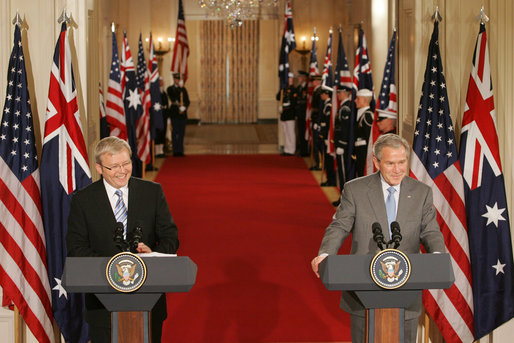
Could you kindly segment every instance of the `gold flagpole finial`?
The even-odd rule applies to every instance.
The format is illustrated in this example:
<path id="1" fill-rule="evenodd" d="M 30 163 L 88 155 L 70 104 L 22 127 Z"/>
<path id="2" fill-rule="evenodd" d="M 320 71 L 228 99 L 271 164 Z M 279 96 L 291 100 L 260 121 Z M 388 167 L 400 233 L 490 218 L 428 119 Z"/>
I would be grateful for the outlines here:
<path id="1" fill-rule="evenodd" d="M 60 16 L 57 21 L 60 25 L 62 22 L 66 22 L 68 25 L 71 21 L 71 17 L 67 15 L 66 9 L 63 9 L 63 10 Z"/>

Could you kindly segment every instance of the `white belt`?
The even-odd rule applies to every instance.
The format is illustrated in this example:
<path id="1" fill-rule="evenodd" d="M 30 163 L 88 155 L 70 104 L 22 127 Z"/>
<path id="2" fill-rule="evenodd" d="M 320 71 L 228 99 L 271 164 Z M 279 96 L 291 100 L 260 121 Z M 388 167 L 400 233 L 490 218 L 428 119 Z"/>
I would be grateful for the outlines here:
<path id="1" fill-rule="evenodd" d="M 357 139 L 354 145 L 355 146 L 365 146 L 367 144 L 366 140 L 361 139 Z"/>

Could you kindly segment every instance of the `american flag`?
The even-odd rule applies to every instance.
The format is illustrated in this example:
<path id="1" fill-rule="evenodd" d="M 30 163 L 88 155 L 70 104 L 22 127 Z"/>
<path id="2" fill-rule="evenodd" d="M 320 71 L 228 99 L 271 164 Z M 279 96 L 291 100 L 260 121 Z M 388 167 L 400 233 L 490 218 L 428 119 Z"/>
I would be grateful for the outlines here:
<path id="1" fill-rule="evenodd" d="M 289 84 L 288 82 L 289 76 L 289 53 L 295 49 L 296 47 L 295 37 L 293 24 L 292 11 L 290 1 L 288 0 L 285 5 L 284 24 L 284 33 L 282 39 L 279 58 L 279 69 L 278 74 L 280 82 L 280 90 L 287 88 Z"/>
<path id="2" fill-rule="evenodd" d="M 464 188 L 460 165 L 458 158 L 454 129 L 451 118 L 445 81 L 438 42 L 438 23 L 436 20 L 429 47 L 424 80 L 414 135 L 410 175 L 430 186 L 434 196 L 434 205 L 437 212 L 437 220 L 444 238 L 447 251 L 450 255 L 456 282 L 447 290 L 427 290 L 423 292 L 423 302 L 427 311 L 439 328 L 446 342 L 473 342 L 473 304 L 471 284 L 471 271 L 464 199 Z"/>
<path id="3" fill-rule="evenodd" d="M 314 89 L 312 81 L 312 77 L 320 75 L 318 65 L 316 47 L 316 41 L 317 39 L 315 27 L 314 30 L 312 40 L 312 45 L 310 55 L 309 78 L 307 89 L 306 117 L 305 139 L 309 141 L 312 136 L 311 129 L 311 125 L 313 93 Z"/>
<path id="4" fill-rule="evenodd" d="M 104 138 L 110 135 L 110 128 L 109 124 L 107 120 L 103 94 L 101 83 L 99 81 L 99 104 L 100 126 L 100 138 Z"/>
<path id="5" fill-rule="evenodd" d="M 351 75 L 344 48 L 342 38 L 342 30 L 343 29 L 339 28 L 338 47 L 338 51 L 335 74 L 334 90 L 332 100 L 332 109 L 330 125 L 329 136 L 329 147 L 328 151 L 335 156 L 334 135 L 334 131 L 335 119 L 338 113 L 339 109 L 339 102 L 337 96 L 337 89 L 340 89 L 342 87 L 352 88 L 352 84 Z"/>
<path id="6" fill-rule="evenodd" d="M 83 321 L 83 312 L 85 308 L 83 294 L 68 294 L 61 285 L 61 279 L 67 252 L 65 239 L 67 232 L 67 219 L 69 211 L 72 193 L 90 184 L 91 180 L 86 146 L 82 130 L 75 85 L 66 22 L 63 22 L 60 35 L 56 45 L 51 72 L 43 143 L 41 167 L 41 190 L 44 226 L 47 239 L 47 254 L 49 278 L 52 289 L 52 302 L 55 319 L 66 341 L 79 342 L 87 342 L 88 334 L 87 324 Z"/>
<path id="7" fill-rule="evenodd" d="M 0 284 L 3 290 L 3 306 L 16 305 L 29 328 L 39 342 L 54 342 L 50 293 L 46 263 L 45 236 L 43 225 L 40 192 L 40 179 L 35 141 L 33 120 L 28 90 L 24 57 L 21 40 L 20 28 L 16 25 L 14 35 L 14 44 L 10 59 L 7 80 L 6 98 L 3 111 L 0 133 Z"/>
<path id="8" fill-rule="evenodd" d="M 139 113 L 140 115 L 137 119 L 136 125 L 137 145 L 138 156 L 140 160 L 148 164 L 151 162 L 150 119 L 150 89 L 149 76 L 145 60 L 141 33 L 139 37 L 137 70 L 136 77 L 136 82 L 142 102 L 142 109 Z"/>
<path id="9" fill-rule="evenodd" d="M 372 158 L 372 146 L 380 135 L 381 134 L 378 128 L 377 123 L 379 112 L 388 112 L 392 114 L 397 114 L 397 96 L 395 82 L 395 69 L 396 39 L 397 33 L 395 28 L 393 34 L 389 47 L 388 54 L 384 70 L 382 83 L 379 95 L 379 102 L 374 114 L 374 118 L 370 134 L 366 163 L 366 169 L 365 171 L 366 175 L 372 174 L 375 170 Z"/>
<path id="10" fill-rule="evenodd" d="M 474 338 L 479 339 L 504 323 L 514 317 L 514 281 L 511 237 L 503 173 L 500 159 L 489 57 L 485 25 L 481 23 L 473 58 L 473 65 L 469 82 L 465 110 L 463 118 L 460 146 L 460 162 L 462 166 L 468 223 L 471 263 L 473 279 L 474 319 Z"/>
<path id="11" fill-rule="evenodd" d="M 177 30 L 176 30 L 171 67 L 171 72 L 181 74 L 185 83 L 187 80 L 188 74 L 187 59 L 189 55 L 189 50 L 188 41 L 185 23 L 185 19 L 183 7 L 182 0 L 179 0 L 179 7 L 177 23 Z"/>
<path id="12" fill-rule="evenodd" d="M 107 120 L 110 126 L 110 135 L 118 137 L 127 140 L 127 128 L 123 102 L 122 90 L 121 83 L 120 66 L 118 54 L 118 50 L 116 36 L 115 32 L 112 32 L 112 58 L 108 86 L 106 106 L 106 110 Z"/>
<path id="13" fill-rule="evenodd" d="M 161 101 L 161 94 L 159 81 L 160 79 L 157 59 L 154 50 L 153 39 L 150 33 L 150 40 L 149 44 L 150 50 L 148 65 L 148 70 L 150 74 L 150 96 L 151 100 L 150 113 L 150 130 L 151 138 L 155 140 L 156 134 L 156 130 L 164 130 L 163 113 Z"/>
<path id="14" fill-rule="evenodd" d="M 136 83 L 136 73 L 134 63 L 126 35 L 126 33 L 124 33 L 122 48 L 121 71 L 121 86 L 123 97 L 124 110 L 126 118 L 128 142 L 132 150 L 132 160 L 133 168 L 132 175 L 138 177 L 142 177 L 142 169 L 141 162 L 138 156 L 137 139 L 136 131 L 137 119 L 141 116 L 142 108 L 141 98 Z"/>

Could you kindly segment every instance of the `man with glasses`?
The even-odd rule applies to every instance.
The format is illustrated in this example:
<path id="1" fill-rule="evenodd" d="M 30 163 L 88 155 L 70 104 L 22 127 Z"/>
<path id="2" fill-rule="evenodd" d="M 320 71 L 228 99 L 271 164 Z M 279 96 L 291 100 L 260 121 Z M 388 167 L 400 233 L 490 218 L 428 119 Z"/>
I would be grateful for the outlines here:
<path id="1" fill-rule="evenodd" d="M 158 252 L 163 253 L 175 253 L 179 245 L 177 230 L 160 184 L 132 177 L 131 149 L 127 142 L 116 137 L 106 137 L 98 142 L 95 148 L 95 167 L 102 178 L 73 195 L 69 211 L 67 241 L 68 257 L 103 256 L 109 257 L 121 252 L 113 238 L 116 227 L 123 226 L 123 240 L 128 242 L 132 240 L 137 227 L 142 229 L 140 242 L 133 252 L 142 253 Z M 100 342 L 110 342 L 111 323 L 110 314 L 93 294 L 86 294 L 86 320 L 89 324 L 91 341 L 95 343 Z M 165 295 L 162 295 L 152 311 L 152 342 L 160 342 L 162 323 L 167 316 Z"/>

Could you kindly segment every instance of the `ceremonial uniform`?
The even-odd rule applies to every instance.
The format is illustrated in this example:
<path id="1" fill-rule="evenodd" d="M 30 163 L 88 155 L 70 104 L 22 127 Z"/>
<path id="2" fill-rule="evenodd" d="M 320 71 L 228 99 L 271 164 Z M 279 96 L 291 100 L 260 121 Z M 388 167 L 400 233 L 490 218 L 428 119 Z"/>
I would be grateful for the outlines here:
<path id="1" fill-rule="evenodd" d="M 320 166 L 320 152 L 322 152 L 322 147 L 323 141 L 319 139 L 320 129 L 320 113 L 322 104 L 321 95 L 321 86 L 314 88 L 312 100 L 311 115 L 312 135 L 312 139 L 314 162 L 314 169 L 318 169 Z"/>
<path id="2" fill-rule="evenodd" d="M 374 114 L 369 107 L 359 108 L 357 112 L 355 135 L 355 145 L 354 152 L 356 159 L 356 171 L 358 176 L 363 176 L 365 168 L 366 163 L 367 149 L 368 142 L 373 121 Z"/>
<path id="3" fill-rule="evenodd" d="M 303 82 L 297 86 L 295 91 L 296 95 L 296 109 L 295 109 L 297 121 L 298 135 L 298 139 L 300 156 L 309 156 L 309 151 L 308 142 L 305 137 L 306 125 L 306 117 L 307 95 L 307 83 Z"/>
<path id="4" fill-rule="evenodd" d="M 184 139 L 187 120 L 187 109 L 190 104 L 190 102 L 186 88 L 175 83 L 173 85 L 167 88 L 167 93 L 171 103 L 170 108 L 170 113 L 172 125 L 172 147 L 174 156 L 184 156 Z M 174 79 L 177 80 L 177 77 L 174 74 Z M 180 79 L 179 75 L 178 79 Z"/>
<path id="5" fill-rule="evenodd" d="M 347 181 L 346 170 L 348 162 L 348 149 L 350 122 L 351 115 L 350 98 L 341 103 L 336 117 L 334 123 L 334 143 L 336 151 L 336 157 L 339 185 L 340 189 L 342 190 L 345 182 Z"/>
<path id="6" fill-rule="evenodd" d="M 282 103 L 282 110 L 280 116 L 280 122 L 284 135 L 285 142 L 284 143 L 284 148 L 283 155 L 294 155 L 296 148 L 295 120 L 296 96 L 297 96 L 294 88 L 291 84 L 290 86 L 283 90 Z"/>
<path id="7" fill-rule="evenodd" d="M 320 132 L 319 136 L 323 146 L 324 169 L 326 173 L 327 180 L 320 185 L 322 186 L 336 186 L 336 178 L 334 166 L 334 157 L 328 151 L 328 145 L 329 143 L 328 138 L 330 127 L 332 107 L 331 96 L 331 91 L 322 90 L 330 96 L 325 100 L 323 104 L 323 109 L 320 116 Z"/>

